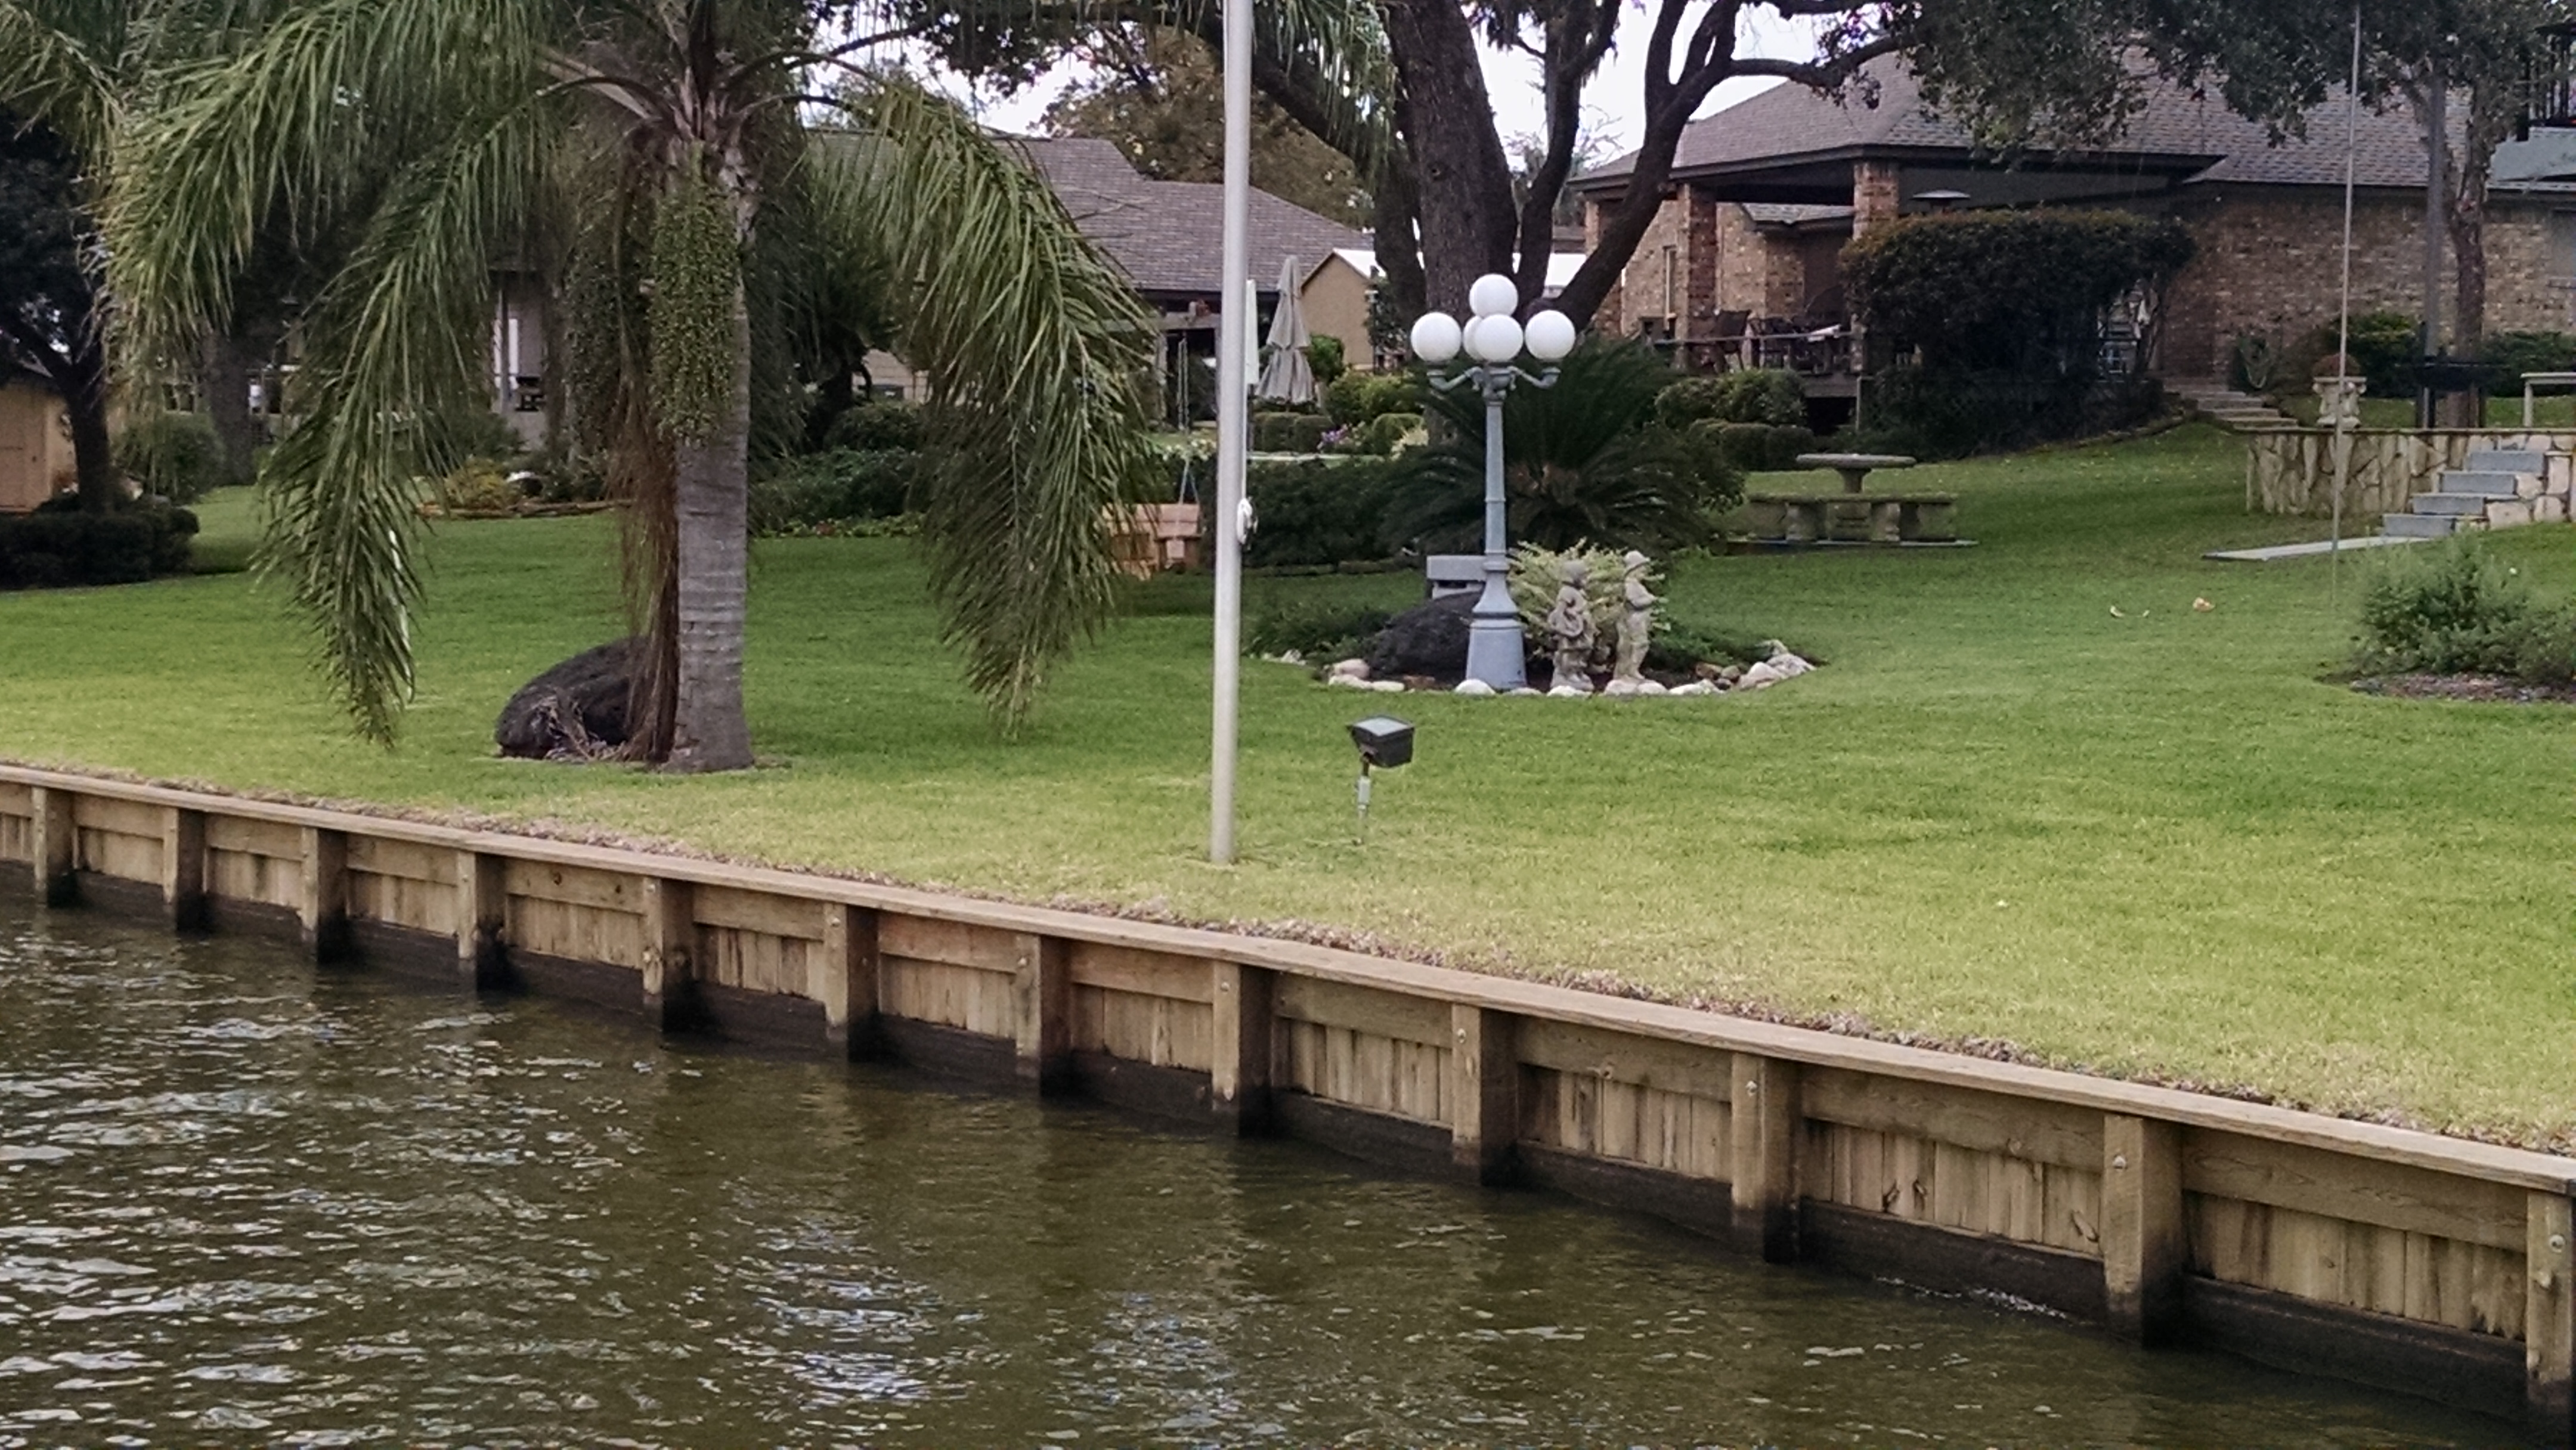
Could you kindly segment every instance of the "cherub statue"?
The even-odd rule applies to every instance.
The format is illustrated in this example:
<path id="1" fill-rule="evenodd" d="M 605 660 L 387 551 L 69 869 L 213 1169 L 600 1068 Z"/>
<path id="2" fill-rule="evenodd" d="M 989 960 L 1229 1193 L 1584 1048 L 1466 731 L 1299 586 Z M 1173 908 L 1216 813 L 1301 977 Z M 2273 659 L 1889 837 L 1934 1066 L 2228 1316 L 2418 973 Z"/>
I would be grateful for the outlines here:
<path id="1" fill-rule="evenodd" d="M 1623 556 L 1624 574 L 1623 593 L 1625 608 L 1617 627 L 1614 679 L 1634 683 L 1643 682 L 1642 669 L 1651 634 L 1654 607 L 1659 601 L 1643 581 L 1651 561 L 1642 553 L 1632 549 Z"/>
<path id="2" fill-rule="evenodd" d="M 1584 588 L 1589 574 L 1580 561 L 1569 561 L 1565 566 L 1557 597 L 1543 624 L 1553 642 L 1553 687 L 1591 691 L 1590 659 L 1597 642 L 1597 632 Z"/>

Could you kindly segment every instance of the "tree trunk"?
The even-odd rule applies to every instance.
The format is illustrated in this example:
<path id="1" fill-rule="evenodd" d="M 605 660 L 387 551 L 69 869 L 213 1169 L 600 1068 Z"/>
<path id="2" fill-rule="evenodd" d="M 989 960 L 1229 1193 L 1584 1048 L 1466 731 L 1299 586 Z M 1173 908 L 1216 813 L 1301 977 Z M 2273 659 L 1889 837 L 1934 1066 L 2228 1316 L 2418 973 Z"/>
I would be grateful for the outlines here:
<path id="1" fill-rule="evenodd" d="M 753 760 L 743 702 L 742 677 L 748 549 L 747 486 L 752 366 L 747 304 L 738 280 L 731 303 L 732 385 L 716 424 L 703 440 L 678 442 L 673 449 L 677 539 L 677 686 L 670 770 L 693 772 L 748 768 Z"/>
<path id="2" fill-rule="evenodd" d="M 1399 82 L 1395 117 L 1413 164 L 1426 298 L 1430 307 L 1464 313 L 1471 281 L 1486 272 L 1509 272 L 1517 218 L 1513 185 L 1485 86 L 1471 21 L 1454 0 L 1390 0 L 1384 8 L 1386 31 Z"/>
<path id="3" fill-rule="evenodd" d="M 104 349 L 95 329 L 84 324 L 71 332 L 74 348 L 54 377 L 64 401 L 73 442 L 79 502 L 85 512 L 106 512 L 124 500 L 122 480 L 112 458 L 108 413 L 109 385 Z"/>
<path id="4" fill-rule="evenodd" d="M 210 334 L 201 345 L 198 372 L 198 388 L 205 411 L 223 452 L 222 483 L 239 484 L 250 482 L 255 470 L 255 452 L 262 440 L 249 400 L 249 386 L 265 358 L 266 347 L 247 335 Z"/>

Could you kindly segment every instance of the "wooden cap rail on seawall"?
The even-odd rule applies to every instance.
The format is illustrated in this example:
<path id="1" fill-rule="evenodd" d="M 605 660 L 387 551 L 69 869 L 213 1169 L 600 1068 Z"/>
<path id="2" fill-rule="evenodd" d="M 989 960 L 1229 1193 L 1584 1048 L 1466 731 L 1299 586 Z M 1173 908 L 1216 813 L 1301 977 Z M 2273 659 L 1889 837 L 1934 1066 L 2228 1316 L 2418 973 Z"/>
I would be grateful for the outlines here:
<path id="1" fill-rule="evenodd" d="M 2518 1402 L 2544 1441 L 2569 1440 L 2576 1329 L 2569 1249 L 2576 1159 L 2068 1072 L 2000 1062 L 1282 940 L 965 897 L 815 874 L 0 765 L 0 859 L 27 863 L 48 900 L 131 895 L 182 927 L 258 912 L 323 956 L 369 952 L 370 930 L 438 942 L 440 972 L 477 987 L 551 970 L 548 986 L 685 1026 L 754 998 L 791 1014 L 819 1049 L 892 1052 L 1054 1092 L 1159 1093 L 1158 1104 L 1248 1132 L 1274 1127 L 1495 1182 L 1548 1182 L 1715 1230 L 1772 1260 L 1811 1258 L 2038 1299 L 2147 1343 L 2196 1339 L 2279 1359 L 2322 1344 L 2354 1372 L 2444 1398 Z"/>

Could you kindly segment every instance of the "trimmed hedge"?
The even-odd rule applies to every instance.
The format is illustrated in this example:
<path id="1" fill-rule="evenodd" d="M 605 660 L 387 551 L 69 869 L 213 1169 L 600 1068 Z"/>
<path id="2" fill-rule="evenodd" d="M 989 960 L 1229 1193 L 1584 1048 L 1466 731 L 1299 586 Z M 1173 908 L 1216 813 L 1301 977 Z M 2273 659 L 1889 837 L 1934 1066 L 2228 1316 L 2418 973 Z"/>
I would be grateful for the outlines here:
<path id="1" fill-rule="evenodd" d="M 2135 284 L 2159 287 L 2191 260 L 2196 244 L 2179 221 L 2116 211 L 2035 210 L 1974 212 L 1905 218 L 1876 227 L 1844 249 L 1840 259 L 1856 316 L 1877 343 L 1894 346 L 1900 354 L 1920 349 L 1925 367 L 1935 370 L 2092 375 L 2098 365 L 2102 312 Z"/>
<path id="2" fill-rule="evenodd" d="M 1323 413 L 1336 424 L 1346 426 L 1364 424 L 1384 414 L 1404 412 L 1419 414 L 1425 409 L 1427 387 L 1418 373 L 1394 371 L 1372 372 L 1351 371 L 1341 376 L 1321 391 Z"/>
<path id="3" fill-rule="evenodd" d="M 89 513 L 51 503 L 28 515 L 0 518 L 0 589 L 50 588 L 141 583 L 158 574 L 184 573 L 189 563 L 190 542 L 200 526 L 194 514 L 185 508 L 144 502 L 106 513 Z"/>
<path id="4" fill-rule="evenodd" d="M 1246 562 L 1253 566 L 1322 565 L 1387 558 L 1393 549 L 1384 535 L 1399 464 L 1375 458 L 1343 461 L 1306 460 L 1256 464 L 1248 470 L 1247 491 L 1256 511 L 1257 527 L 1246 549 Z"/>
<path id="5" fill-rule="evenodd" d="M 861 451 L 841 449 L 788 460 L 767 476 L 751 483 L 748 502 L 751 532 L 758 537 L 799 532 L 819 524 L 888 518 L 904 513 L 923 464 L 923 454 L 900 450 Z"/>
<path id="6" fill-rule="evenodd" d="M 1656 397 L 1655 417 L 1667 427 L 1682 428 L 1705 421 L 1803 427 L 1808 418 L 1803 388 L 1795 374 L 1785 369 L 1757 368 L 1683 378 L 1667 387 Z"/>
<path id="7" fill-rule="evenodd" d="M 1333 427 L 1331 421 L 1317 414 L 1282 411 L 1255 412 L 1251 418 L 1251 446 L 1253 451 L 1271 453 L 1312 453 L 1320 450 L 1326 433 Z"/>
<path id="8" fill-rule="evenodd" d="M 1756 422 L 1705 421 L 1692 425 L 1692 431 L 1712 442 L 1721 461 L 1736 472 L 1790 471 L 1798 468 L 1797 456 L 1816 451 L 1818 441 L 1812 430 L 1802 426 L 1782 426 Z"/>
<path id="9" fill-rule="evenodd" d="M 147 491 L 181 504 L 191 503 L 224 482 L 225 461 L 222 446 L 209 419 L 202 414 L 161 411 L 140 418 L 125 427 L 114 440 L 112 450 L 116 466 L 137 481 Z"/>

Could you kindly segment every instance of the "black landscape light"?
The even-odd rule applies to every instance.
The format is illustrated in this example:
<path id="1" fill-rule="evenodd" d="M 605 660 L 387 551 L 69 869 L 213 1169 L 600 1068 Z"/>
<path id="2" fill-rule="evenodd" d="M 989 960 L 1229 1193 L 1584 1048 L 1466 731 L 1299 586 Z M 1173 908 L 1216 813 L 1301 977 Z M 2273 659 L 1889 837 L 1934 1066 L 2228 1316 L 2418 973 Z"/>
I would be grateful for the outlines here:
<path id="1" fill-rule="evenodd" d="M 1376 716 L 1354 723 L 1347 728 L 1360 756 L 1361 768 L 1356 788 L 1359 832 L 1364 841 L 1371 795 L 1371 773 L 1374 769 L 1400 767 L 1412 759 L 1415 728 L 1412 724 L 1388 716 Z"/>

